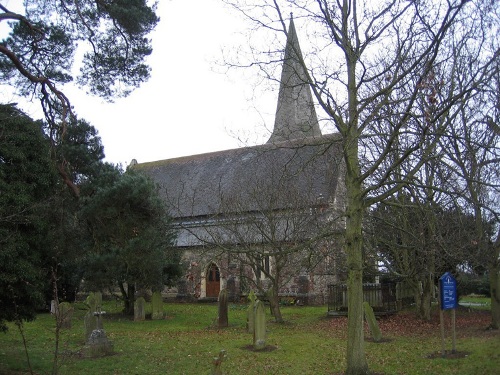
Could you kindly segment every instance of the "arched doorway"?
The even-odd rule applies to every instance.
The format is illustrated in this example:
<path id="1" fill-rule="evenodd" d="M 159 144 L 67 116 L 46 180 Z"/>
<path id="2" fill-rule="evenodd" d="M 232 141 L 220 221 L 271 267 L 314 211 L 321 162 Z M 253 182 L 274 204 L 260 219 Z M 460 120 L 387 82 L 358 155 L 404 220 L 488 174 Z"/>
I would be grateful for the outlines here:
<path id="1" fill-rule="evenodd" d="M 207 269 L 206 280 L 206 297 L 218 297 L 220 290 L 220 271 L 216 264 L 211 263 Z"/>

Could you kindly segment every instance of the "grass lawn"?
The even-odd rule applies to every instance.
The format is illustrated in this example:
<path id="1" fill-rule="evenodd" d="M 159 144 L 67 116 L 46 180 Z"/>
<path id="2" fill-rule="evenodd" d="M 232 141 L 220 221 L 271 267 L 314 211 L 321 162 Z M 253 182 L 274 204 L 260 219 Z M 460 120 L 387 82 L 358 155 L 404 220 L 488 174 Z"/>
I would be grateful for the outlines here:
<path id="1" fill-rule="evenodd" d="M 326 318 L 326 307 L 283 307 L 283 313 L 286 323 L 282 325 L 275 324 L 268 315 L 268 350 L 259 353 L 248 349 L 253 337 L 245 331 L 246 307 L 241 305 L 231 305 L 229 313 L 230 328 L 218 329 L 214 327 L 218 306 L 209 304 L 165 304 L 166 320 L 135 322 L 117 312 L 122 307 L 110 301 L 105 307 L 106 312 L 104 327 L 115 348 L 116 355 L 96 359 L 86 358 L 83 351 L 84 344 L 83 311 L 76 311 L 72 328 L 63 332 L 62 342 L 63 350 L 60 374 L 211 374 L 213 358 L 223 349 L 228 353 L 222 367 L 225 374 L 312 374 L 341 374 L 345 367 L 346 336 L 347 318 Z M 439 327 L 439 314 L 436 310 L 430 323 L 416 320 L 411 310 L 378 320 L 384 339 L 381 343 L 374 343 L 366 330 L 366 351 L 371 371 L 378 374 L 482 374 L 500 374 L 500 332 L 485 330 L 490 320 L 489 311 L 461 307 L 457 311 L 456 346 L 461 358 L 440 358 L 441 343 Z M 34 374 L 50 374 L 54 344 L 54 319 L 48 314 L 40 314 L 36 321 L 25 324 L 25 333 Z M 7 334 L 0 333 L 0 374 L 16 375 L 28 374 L 22 339 L 15 325 L 11 325 Z M 446 348 L 451 351 L 450 313 L 446 312 Z"/>
<path id="2" fill-rule="evenodd" d="M 483 296 L 473 295 L 468 295 L 470 296 L 466 296 L 460 297 L 459 303 L 463 306 L 472 306 L 476 309 L 479 309 L 490 310 L 491 306 L 491 298 L 487 298 Z"/>

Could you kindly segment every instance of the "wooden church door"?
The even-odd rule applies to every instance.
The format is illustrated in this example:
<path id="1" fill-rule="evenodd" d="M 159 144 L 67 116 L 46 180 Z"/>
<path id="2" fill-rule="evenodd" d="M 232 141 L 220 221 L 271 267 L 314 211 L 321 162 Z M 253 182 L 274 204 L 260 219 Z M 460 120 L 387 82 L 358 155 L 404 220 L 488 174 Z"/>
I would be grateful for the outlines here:
<path id="1" fill-rule="evenodd" d="M 208 267 L 206 279 L 206 296 L 209 297 L 218 297 L 220 290 L 220 272 L 218 267 L 213 263 Z"/>

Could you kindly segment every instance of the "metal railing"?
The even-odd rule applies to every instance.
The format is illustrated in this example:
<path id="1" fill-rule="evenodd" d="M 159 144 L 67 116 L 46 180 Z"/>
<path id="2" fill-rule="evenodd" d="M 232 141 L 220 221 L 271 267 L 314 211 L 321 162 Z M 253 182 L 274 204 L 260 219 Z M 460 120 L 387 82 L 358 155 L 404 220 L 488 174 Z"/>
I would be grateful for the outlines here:
<path id="1" fill-rule="evenodd" d="M 398 305 L 397 292 L 397 287 L 396 283 L 385 283 L 381 284 L 375 283 L 365 283 L 363 286 L 363 295 L 364 301 L 368 302 L 373 309 L 375 314 L 378 315 L 392 314 L 398 312 L 398 306 L 402 306 L 400 302 Z M 340 316 L 347 315 L 348 309 L 348 294 L 347 285 L 343 284 L 336 285 L 328 285 L 328 311 L 329 315 L 338 315 Z"/>

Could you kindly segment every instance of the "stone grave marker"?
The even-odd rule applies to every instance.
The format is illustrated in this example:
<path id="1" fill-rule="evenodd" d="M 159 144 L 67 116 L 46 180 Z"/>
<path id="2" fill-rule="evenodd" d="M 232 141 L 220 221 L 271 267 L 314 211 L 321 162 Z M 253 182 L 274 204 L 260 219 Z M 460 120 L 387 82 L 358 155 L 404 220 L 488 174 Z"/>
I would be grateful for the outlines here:
<path id="1" fill-rule="evenodd" d="M 138 297 L 140 298 L 137 298 L 134 304 L 134 321 L 144 321 L 145 319 L 145 305 L 146 303 L 144 298 L 142 297 Z"/>
<path id="2" fill-rule="evenodd" d="M 263 350 L 266 346 L 266 320 L 264 304 L 262 301 L 258 300 L 255 303 L 255 318 L 254 329 L 253 342 L 255 350 Z"/>
<path id="3" fill-rule="evenodd" d="M 152 305 L 152 320 L 159 320 L 164 319 L 165 313 L 164 315 L 163 306 L 163 302 L 162 298 L 161 293 L 157 291 L 158 292 L 153 292 L 151 301 Z"/>
<path id="4" fill-rule="evenodd" d="M 85 303 L 89 308 L 87 312 L 84 317 L 85 341 L 87 342 L 92 332 L 96 329 L 102 329 L 102 324 L 102 319 L 98 319 L 98 316 L 94 314 L 101 311 L 102 299 L 102 294 L 99 292 L 90 292 L 85 301 Z M 99 328 L 98 324 L 101 325 Z"/>
<path id="5" fill-rule="evenodd" d="M 239 295 L 236 284 L 236 279 L 234 276 L 230 276 L 227 281 L 228 299 L 231 302 L 239 302 Z"/>
<path id="6" fill-rule="evenodd" d="M 255 302 L 257 298 L 256 297 L 254 292 L 250 291 L 248 298 L 250 302 L 248 307 L 247 310 L 247 329 L 248 333 L 252 333 L 252 335 L 254 331 L 255 313 Z"/>
<path id="7" fill-rule="evenodd" d="M 373 339 L 376 342 L 380 342 L 382 339 L 382 335 L 372 308 L 366 300 L 363 304 L 364 307 L 365 317 L 366 320 L 370 329 Z"/>
<path id="8" fill-rule="evenodd" d="M 87 356 L 92 357 L 100 357 L 109 355 L 113 354 L 113 343 L 107 338 L 106 333 L 103 326 L 103 315 L 107 313 L 101 310 L 100 306 L 97 306 L 97 311 L 91 312 L 89 311 L 85 317 L 86 320 L 90 314 L 91 314 L 94 319 L 89 325 L 86 325 L 86 330 L 91 326 L 97 327 L 90 332 L 86 339 L 86 345 L 85 349 Z"/>
<path id="9" fill-rule="evenodd" d="M 87 342 L 86 351 L 88 356 L 92 357 L 92 358 L 105 356 L 113 354 L 114 349 L 113 348 L 113 344 L 107 337 L 104 329 L 97 329 L 93 330 Z"/>
<path id="10" fill-rule="evenodd" d="M 218 326 L 219 328 L 228 327 L 228 292 L 226 288 L 225 288 L 220 291 L 218 301 Z"/>

